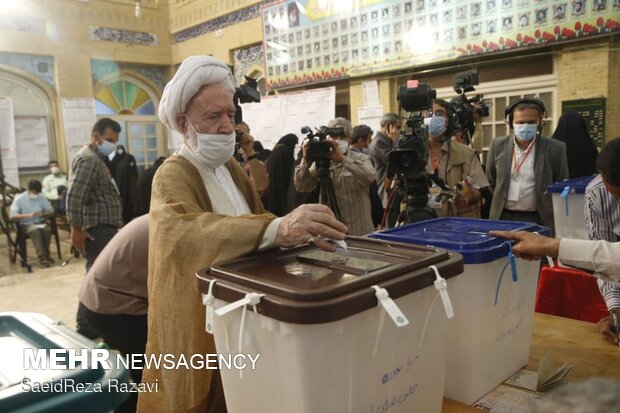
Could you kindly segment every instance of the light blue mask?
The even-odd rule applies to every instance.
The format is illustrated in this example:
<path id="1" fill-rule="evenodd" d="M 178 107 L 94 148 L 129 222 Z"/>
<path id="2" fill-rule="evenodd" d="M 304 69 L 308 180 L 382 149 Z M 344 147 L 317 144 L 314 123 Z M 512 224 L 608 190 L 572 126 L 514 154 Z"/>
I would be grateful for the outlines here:
<path id="1" fill-rule="evenodd" d="M 102 140 L 104 141 L 99 145 L 96 146 L 98 150 L 102 155 L 107 156 L 114 152 L 116 148 L 116 145 L 106 140 Z"/>
<path id="2" fill-rule="evenodd" d="M 433 115 L 428 125 L 428 130 L 430 137 L 434 137 L 438 136 L 442 134 L 446 131 L 446 121 L 442 116 Z"/>
<path id="3" fill-rule="evenodd" d="M 514 129 L 515 135 L 520 139 L 528 142 L 533 140 L 536 136 L 538 132 L 538 124 L 515 124 Z"/>

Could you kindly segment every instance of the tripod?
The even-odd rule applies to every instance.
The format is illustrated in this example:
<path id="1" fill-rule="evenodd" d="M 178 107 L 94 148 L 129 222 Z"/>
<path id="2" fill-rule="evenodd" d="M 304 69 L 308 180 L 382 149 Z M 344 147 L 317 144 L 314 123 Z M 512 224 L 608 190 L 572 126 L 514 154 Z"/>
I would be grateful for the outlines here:
<path id="1" fill-rule="evenodd" d="M 333 184 L 330 175 L 330 167 L 331 161 L 328 159 L 317 159 L 316 162 L 317 170 L 319 178 L 319 203 L 328 206 L 334 213 L 336 219 L 340 220 L 341 216 L 338 205 Z"/>
<path id="2" fill-rule="evenodd" d="M 436 213 L 427 205 L 428 201 L 429 178 L 426 175 L 415 178 L 401 176 L 395 190 L 399 190 L 402 198 L 400 206 L 400 211 L 395 226 L 397 227 L 406 224 L 418 222 L 436 218 Z"/>

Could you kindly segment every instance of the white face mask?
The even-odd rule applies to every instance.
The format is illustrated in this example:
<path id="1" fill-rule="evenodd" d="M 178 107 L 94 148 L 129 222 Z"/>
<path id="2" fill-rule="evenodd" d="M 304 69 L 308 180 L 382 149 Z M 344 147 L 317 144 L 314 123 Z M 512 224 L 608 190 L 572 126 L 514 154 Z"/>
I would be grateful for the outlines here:
<path id="1" fill-rule="evenodd" d="M 107 156 L 114 152 L 116 148 L 116 145 L 106 140 L 103 140 L 103 142 L 97 146 L 98 151 L 105 156 Z"/>
<path id="2" fill-rule="evenodd" d="M 60 170 L 58 166 L 54 166 L 50 168 L 51 173 L 55 175 L 59 174 Z"/>
<path id="3" fill-rule="evenodd" d="M 204 134 L 198 133 L 188 119 L 188 123 L 190 127 L 188 131 L 195 136 L 189 138 L 190 143 L 195 140 L 197 147 L 190 147 L 201 161 L 209 168 L 215 169 L 227 162 L 233 156 L 235 145 L 235 132 L 228 134 Z"/>
<path id="4" fill-rule="evenodd" d="M 335 141 L 338 147 L 340 152 L 344 154 L 345 153 L 347 152 L 349 144 L 348 140 L 341 140 L 339 139 Z"/>

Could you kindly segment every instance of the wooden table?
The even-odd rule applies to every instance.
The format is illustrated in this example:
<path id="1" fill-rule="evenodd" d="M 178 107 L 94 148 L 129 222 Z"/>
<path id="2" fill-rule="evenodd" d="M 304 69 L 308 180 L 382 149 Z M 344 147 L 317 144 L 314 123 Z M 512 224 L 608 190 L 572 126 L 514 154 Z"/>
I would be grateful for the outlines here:
<path id="1" fill-rule="evenodd" d="M 569 362 L 574 367 L 566 380 L 573 382 L 579 382 L 592 377 L 603 377 L 620 378 L 620 347 L 614 346 L 603 340 L 598 331 L 595 324 L 537 313 L 535 312 L 533 334 L 528 365 L 526 369 L 537 370 L 539 361 L 548 353 L 553 353 L 552 363 Z M 442 413 L 479 413 L 481 411 L 470 406 L 448 399 L 444 398 Z"/>

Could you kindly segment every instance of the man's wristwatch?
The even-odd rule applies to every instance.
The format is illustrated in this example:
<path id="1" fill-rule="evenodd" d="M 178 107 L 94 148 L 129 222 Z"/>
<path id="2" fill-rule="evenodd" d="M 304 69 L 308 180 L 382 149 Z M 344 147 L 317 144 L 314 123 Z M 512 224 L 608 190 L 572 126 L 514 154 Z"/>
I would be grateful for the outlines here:
<path id="1" fill-rule="evenodd" d="M 247 157 L 247 161 L 250 161 L 258 158 L 258 156 L 255 152 L 253 155 Z"/>

